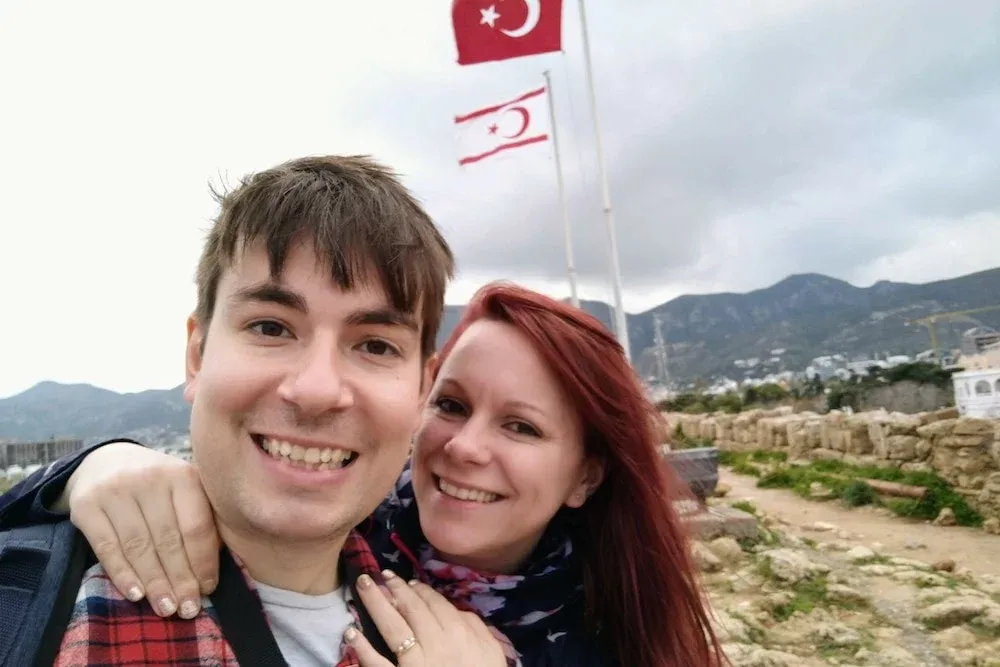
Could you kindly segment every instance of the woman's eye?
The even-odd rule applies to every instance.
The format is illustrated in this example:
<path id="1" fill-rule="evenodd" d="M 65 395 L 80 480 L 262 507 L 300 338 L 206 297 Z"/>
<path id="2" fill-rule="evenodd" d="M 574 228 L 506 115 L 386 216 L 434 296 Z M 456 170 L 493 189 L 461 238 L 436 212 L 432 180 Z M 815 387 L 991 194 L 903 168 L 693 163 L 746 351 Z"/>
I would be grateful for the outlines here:
<path id="1" fill-rule="evenodd" d="M 435 401 L 435 404 L 438 409 L 447 414 L 462 414 L 464 411 L 464 407 L 458 402 L 449 398 L 441 398 Z"/>
<path id="2" fill-rule="evenodd" d="M 278 322 L 266 320 L 252 324 L 250 328 L 261 335 L 267 337 L 280 337 L 288 331 L 286 327 Z"/>
<path id="3" fill-rule="evenodd" d="M 532 425 L 525 422 L 512 422 L 507 427 L 520 435 L 525 435 L 535 437 L 540 437 L 540 432 L 534 427 Z"/>

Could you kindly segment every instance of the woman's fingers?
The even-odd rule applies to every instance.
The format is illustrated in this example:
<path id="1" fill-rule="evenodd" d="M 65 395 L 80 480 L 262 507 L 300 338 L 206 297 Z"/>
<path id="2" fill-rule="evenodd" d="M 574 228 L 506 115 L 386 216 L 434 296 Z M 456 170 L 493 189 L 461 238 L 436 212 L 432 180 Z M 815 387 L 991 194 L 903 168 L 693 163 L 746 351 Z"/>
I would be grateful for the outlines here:
<path id="1" fill-rule="evenodd" d="M 423 602 L 440 628 L 445 629 L 459 622 L 461 618 L 459 610 L 446 598 L 429 586 L 416 580 L 409 584 L 410 590 Z"/>
<path id="2" fill-rule="evenodd" d="M 371 645 L 361 632 L 352 627 L 345 632 L 345 639 L 354 651 L 357 657 L 361 667 L 391 667 L 392 664 L 377 652 Z"/>
<path id="3" fill-rule="evenodd" d="M 177 486 L 172 493 L 173 509 L 177 518 L 189 564 L 203 595 L 207 595 L 213 592 L 218 581 L 218 575 L 220 540 L 215 522 L 213 511 L 199 479 L 192 469 L 193 479 Z"/>
<path id="4" fill-rule="evenodd" d="M 358 578 L 357 585 L 359 596 L 381 635 L 390 649 L 394 649 L 415 634 L 402 614 L 403 609 L 397 609 L 399 603 L 392 591 L 388 595 L 367 575 L 362 575 Z M 392 589 L 391 582 L 402 582 L 393 572 L 391 577 L 386 574 L 386 586 Z"/>
<path id="5" fill-rule="evenodd" d="M 87 505 L 74 510 L 71 514 L 71 522 L 83 533 L 113 584 L 125 597 L 134 602 L 141 600 L 145 594 L 145 590 L 138 575 L 134 571 L 125 556 L 117 532 L 103 510 L 97 507 Z"/>
<path id="6" fill-rule="evenodd" d="M 183 537 L 178 522 L 178 517 L 170 500 L 171 496 L 170 488 L 166 487 L 155 492 L 137 495 L 137 500 L 144 519 L 149 528 L 156 557 L 169 583 L 176 610 L 182 618 L 189 619 L 195 617 L 200 609 L 200 587 L 189 563 Z M 167 498 L 169 502 L 163 502 L 163 495 Z M 166 607 L 162 607 L 161 611 L 166 611 Z M 155 600 L 162 600 L 154 596 Z"/>
<path id="7" fill-rule="evenodd" d="M 169 580 L 157 554 L 149 527 L 138 503 L 131 495 L 117 495 L 106 502 L 105 513 L 118 535 L 122 553 L 142 583 L 147 598 L 158 615 L 165 617 L 173 615 L 177 610 L 177 599 L 174 594 Z M 98 554 L 99 559 L 104 566 L 104 559 Z"/>

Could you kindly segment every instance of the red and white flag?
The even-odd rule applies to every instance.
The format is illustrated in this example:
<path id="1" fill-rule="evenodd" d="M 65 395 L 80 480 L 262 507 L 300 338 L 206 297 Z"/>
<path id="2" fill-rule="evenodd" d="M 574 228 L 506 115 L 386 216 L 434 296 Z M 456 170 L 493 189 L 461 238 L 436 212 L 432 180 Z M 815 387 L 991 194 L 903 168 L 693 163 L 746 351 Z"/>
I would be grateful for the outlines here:
<path id="1" fill-rule="evenodd" d="M 452 19 L 460 66 L 552 52 L 561 50 L 562 0 L 453 0 Z"/>
<path id="2" fill-rule="evenodd" d="M 459 164 L 465 166 L 509 150 L 547 141 L 549 137 L 547 123 L 547 91 L 544 86 L 525 93 L 513 100 L 490 106 L 455 117 L 455 123 L 459 134 L 460 154 Z"/>

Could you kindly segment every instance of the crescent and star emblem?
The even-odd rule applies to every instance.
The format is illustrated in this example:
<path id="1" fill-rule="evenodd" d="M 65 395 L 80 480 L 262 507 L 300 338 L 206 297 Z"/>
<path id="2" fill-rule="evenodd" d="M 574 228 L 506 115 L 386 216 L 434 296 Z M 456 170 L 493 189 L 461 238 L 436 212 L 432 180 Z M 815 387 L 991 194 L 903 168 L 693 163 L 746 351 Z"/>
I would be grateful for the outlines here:
<path id="1" fill-rule="evenodd" d="M 537 26 L 540 16 L 540 0 L 523 0 L 527 10 L 527 15 L 523 24 L 514 30 L 500 29 L 500 32 L 512 38 L 518 38 L 526 36 Z M 496 9 L 496 4 L 491 4 L 488 8 L 480 10 L 481 14 L 481 18 L 480 25 L 489 25 L 490 28 L 496 29 L 496 22 L 501 16 Z"/>
<path id="2" fill-rule="evenodd" d="M 507 109 L 502 113 L 505 115 L 511 112 L 519 113 L 521 120 L 521 125 L 519 130 L 513 134 L 507 135 L 500 135 L 506 139 L 516 139 L 525 133 L 530 123 L 530 113 L 525 107 L 519 106 L 515 106 Z M 499 131 L 499 126 L 496 122 L 487 127 L 489 135 L 496 135 Z"/>

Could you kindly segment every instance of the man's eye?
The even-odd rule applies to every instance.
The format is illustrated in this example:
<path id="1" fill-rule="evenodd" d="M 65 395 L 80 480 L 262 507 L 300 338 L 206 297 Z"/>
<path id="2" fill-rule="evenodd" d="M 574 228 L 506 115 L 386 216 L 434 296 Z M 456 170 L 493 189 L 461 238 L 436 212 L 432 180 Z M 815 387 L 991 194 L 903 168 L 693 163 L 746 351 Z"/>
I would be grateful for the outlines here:
<path id="1" fill-rule="evenodd" d="M 398 355 L 399 353 L 397 349 L 389 343 L 380 339 L 372 339 L 362 343 L 362 349 L 367 353 L 377 356 Z"/>
<path id="2" fill-rule="evenodd" d="M 289 330 L 283 325 L 274 321 L 262 321 L 251 325 L 250 329 L 261 335 L 267 337 L 281 337 Z"/>

